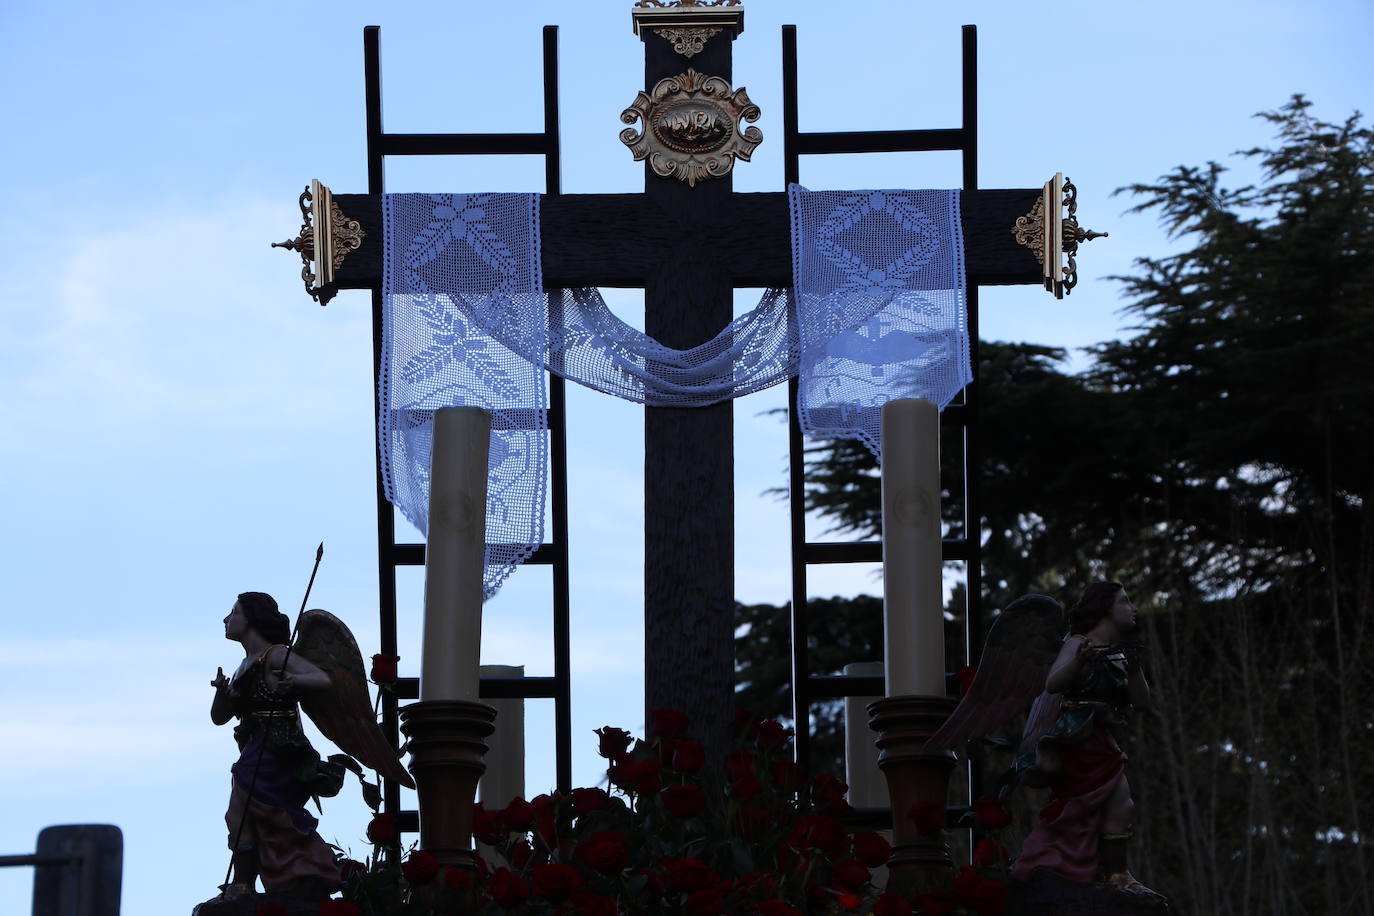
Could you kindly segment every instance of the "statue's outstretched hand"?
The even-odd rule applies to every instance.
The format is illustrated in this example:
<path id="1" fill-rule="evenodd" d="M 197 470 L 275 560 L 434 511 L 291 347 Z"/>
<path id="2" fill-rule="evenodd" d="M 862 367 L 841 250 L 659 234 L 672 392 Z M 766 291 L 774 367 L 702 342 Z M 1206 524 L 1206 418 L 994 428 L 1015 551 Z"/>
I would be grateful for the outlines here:
<path id="1" fill-rule="evenodd" d="M 210 685 L 218 690 L 226 690 L 229 685 L 229 680 L 224 673 L 222 667 L 218 667 L 215 679 L 210 682 Z"/>

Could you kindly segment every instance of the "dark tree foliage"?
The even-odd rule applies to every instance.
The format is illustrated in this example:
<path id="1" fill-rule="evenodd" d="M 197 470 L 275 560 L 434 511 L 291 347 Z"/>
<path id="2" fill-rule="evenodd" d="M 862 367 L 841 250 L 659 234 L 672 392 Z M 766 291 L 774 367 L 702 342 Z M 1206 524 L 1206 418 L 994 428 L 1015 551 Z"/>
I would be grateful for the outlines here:
<path id="1" fill-rule="evenodd" d="M 1374 158 L 1374 133 L 1355 115 L 1340 123 L 1323 122 L 1300 95 L 1265 118 L 1277 131 L 1274 145 L 1240 152 L 1262 169 L 1256 185 L 1227 188 L 1223 165 L 1181 166 L 1153 182 L 1121 189 L 1137 197 L 1136 211 L 1155 211 L 1183 250 L 1166 258 L 1142 258 L 1122 281 L 1134 336 L 1092 347 L 1093 364 L 1082 375 L 1065 374 L 1060 350 L 1032 344 L 984 343 L 981 364 L 985 614 L 1027 590 L 1073 598 L 1084 580 L 1109 576 L 1126 582 L 1142 609 L 1156 698 L 1155 710 L 1137 716 L 1131 759 L 1138 810 L 1136 873 L 1170 895 L 1184 914 L 1374 914 L 1369 833 L 1374 830 L 1374 600 Z M 880 524 L 875 466 L 861 446 L 838 442 L 811 450 L 808 504 L 843 530 L 876 537 Z M 881 656 L 860 628 L 849 635 L 829 634 L 855 658 Z M 946 505 L 951 527 L 963 507 Z M 741 676 L 765 692 L 746 666 Z M 1028 818 L 1039 800 L 1025 796 Z"/>
<path id="2" fill-rule="evenodd" d="M 736 641 L 736 705 L 770 718 L 791 719 L 791 695 L 790 608 L 761 605 L 737 605 L 736 620 L 741 632 Z M 839 674 L 847 663 L 882 660 L 882 599 L 861 595 L 854 599 L 816 599 L 808 602 L 809 621 L 808 646 L 812 674 Z M 817 703 L 812 712 L 813 759 L 817 770 L 830 770 L 841 776 L 839 770 L 843 755 L 843 702 Z"/>

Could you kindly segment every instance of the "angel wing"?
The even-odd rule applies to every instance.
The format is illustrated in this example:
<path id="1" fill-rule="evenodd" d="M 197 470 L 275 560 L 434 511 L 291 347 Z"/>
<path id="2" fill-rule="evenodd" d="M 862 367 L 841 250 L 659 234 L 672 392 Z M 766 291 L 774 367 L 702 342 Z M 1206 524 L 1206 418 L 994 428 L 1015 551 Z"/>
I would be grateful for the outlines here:
<path id="1" fill-rule="evenodd" d="M 947 750 L 973 738 L 982 736 L 999 727 L 1025 708 L 1044 689 L 1045 679 L 1061 645 L 1064 627 L 1062 606 L 1053 598 L 1043 595 L 1024 595 L 1008 605 L 994 623 L 989 633 L 973 682 L 955 710 L 924 746 L 925 753 Z"/>
<path id="2" fill-rule="evenodd" d="M 1063 695 L 1042 692 L 1032 704 L 1023 733 L 1022 741 L 1016 752 L 1016 757 L 1035 752 L 1041 739 L 1048 734 L 1058 719 L 1063 707 Z"/>
<path id="3" fill-rule="evenodd" d="M 328 675 L 332 683 L 332 689 L 302 694 L 301 706 L 324 735 L 341 749 L 367 766 L 408 787 L 414 788 L 414 782 L 376 723 L 367 687 L 367 680 L 360 652 L 352 634 L 342 621 L 324 610 L 312 609 L 302 615 L 294 651 L 315 664 Z"/>

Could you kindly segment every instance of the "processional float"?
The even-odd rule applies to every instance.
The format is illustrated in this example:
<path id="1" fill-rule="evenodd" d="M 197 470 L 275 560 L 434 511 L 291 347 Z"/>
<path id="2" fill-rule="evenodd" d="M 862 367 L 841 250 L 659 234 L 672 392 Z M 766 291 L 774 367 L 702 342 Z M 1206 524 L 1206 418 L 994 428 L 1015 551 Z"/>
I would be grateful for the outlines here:
<path id="1" fill-rule="evenodd" d="M 920 834 L 902 813 L 920 801 L 946 806 L 953 754 L 924 748 L 957 702 L 946 694 L 941 561 L 969 560 L 970 622 L 978 618 L 978 515 L 966 501 L 973 537 L 941 541 L 939 410 L 950 402 L 966 430 L 976 427 L 977 290 L 980 285 L 1040 283 L 1057 298 L 1073 290 L 1078 245 L 1099 235 L 1078 227 L 1074 186 L 1059 174 L 1037 189 L 978 190 L 974 27 L 964 27 L 964 124 L 954 129 L 805 133 L 797 125 L 795 27 L 783 27 L 785 192 L 734 193 L 730 174 L 763 140 L 760 108 L 732 80 L 731 46 L 745 24 L 739 0 L 639 0 L 631 22 L 645 49 L 645 84 L 622 114 L 621 140 L 645 167 L 645 191 L 638 194 L 561 194 L 559 180 L 556 27 L 545 27 L 545 130 L 534 134 L 396 134 L 382 131 L 377 28 L 367 29 L 369 193 L 335 193 L 316 180 L 300 196 L 303 224 L 297 238 L 277 245 L 300 253 L 305 291 L 323 306 L 341 289 L 371 289 L 379 375 L 380 489 L 429 535 L 428 548 L 395 546 L 390 504 L 378 507 L 383 573 L 383 651 L 394 651 L 394 565 L 423 556 L 426 567 L 425 651 L 417 701 L 399 711 L 419 786 L 419 842 L 447 864 L 472 868 L 470 807 L 493 714 L 478 696 L 512 695 L 512 684 L 477 683 L 482 601 L 519 562 L 549 560 L 562 565 L 562 647 L 553 684 L 534 685 L 525 696 L 555 696 L 566 729 L 566 481 L 560 479 L 562 376 L 646 403 L 646 706 L 684 708 L 708 738 L 722 732 L 731 715 L 733 579 L 731 395 L 789 379 L 794 447 L 794 613 L 804 614 L 806 557 L 818 552 L 795 533 L 801 516 L 800 429 L 822 436 L 855 435 L 883 457 L 886 676 L 858 679 L 831 696 L 884 694 L 869 707 L 894 813 L 891 885 L 908 895 L 945 880 L 953 864 L 940 832 Z M 801 154 L 959 149 L 964 158 L 963 190 L 811 192 L 797 186 Z M 544 154 L 546 193 L 385 195 L 381 167 L 386 155 Z M 467 340 L 529 364 L 532 394 L 523 402 L 469 372 L 450 384 L 427 385 Z M 543 543 L 542 478 L 524 490 L 539 494 L 531 532 L 494 531 L 524 487 L 500 469 L 515 454 L 542 474 L 544 441 L 554 452 L 551 541 Z M 607 316 L 597 286 L 643 286 L 646 334 L 636 337 Z M 748 322 L 732 320 L 732 291 L 742 287 L 773 289 Z M 793 651 L 797 722 L 818 693 L 806 675 L 803 647 Z M 569 326 L 610 362 L 581 360 Z M 731 351 L 738 337 L 766 339 L 766 320 L 778 329 L 774 342 Z M 559 788 L 569 789 L 565 730 L 559 740 Z M 395 735 L 395 700 L 389 698 L 386 723 Z M 838 378 L 862 383 L 838 397 Z M 872 548 L 848 551 L 875 560 Z"/>

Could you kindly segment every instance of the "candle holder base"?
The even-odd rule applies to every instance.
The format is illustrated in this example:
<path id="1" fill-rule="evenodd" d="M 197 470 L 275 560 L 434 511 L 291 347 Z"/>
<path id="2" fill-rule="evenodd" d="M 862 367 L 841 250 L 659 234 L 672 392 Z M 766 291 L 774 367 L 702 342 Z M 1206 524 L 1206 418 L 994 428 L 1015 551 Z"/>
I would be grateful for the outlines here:
<path id="1" fill-rule="evenodd" d="M 478 781 L 485 770 L 484 756 L 488 747 L 483 739 L 493 732 L 496 712 L 491 706 L 475 702 L 455 700 L 425 700 L 400 708 L 401 731 L 408 738 L 412 761 L 409 768 L 416 781 L 419 800 L 420 847 L 435 856 L 441 866 L 473 871 L 476 867 L 476 855 L 472 848 L 473 808 Z"/>
<path id="2" fill-rule="evenodd" d="M 888 696 L 869 704 L 870 727 L 877 735 L 875 743 L 879 751 L 878 765 L 886 778 L 893 816 L 894 851 L 888 863 L 889 873 L 888 890 L 897 892 L 909 899 L 918 894 L 948 886 L 954 874 L 953 861 L 942 829 L 923 834 L 908 814 L 914 806 L 923 802 L 937 805 L 943 811 L 947 805 L 949 777 L 956 760 L 951 752 L 924 753 L 925 742 L 944 722 L 958 702 L 948 696 Z"/>

